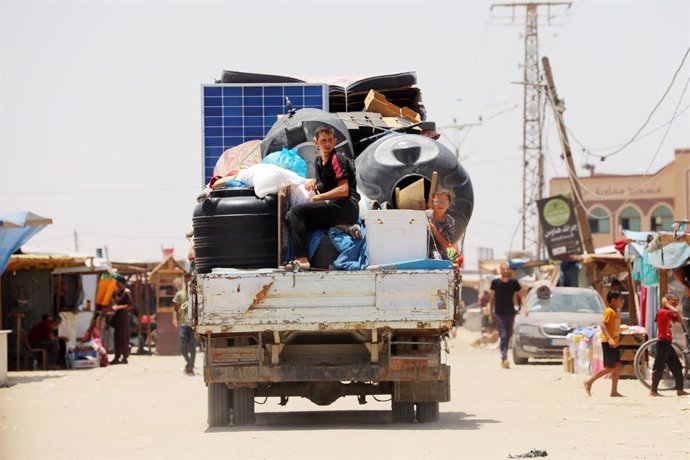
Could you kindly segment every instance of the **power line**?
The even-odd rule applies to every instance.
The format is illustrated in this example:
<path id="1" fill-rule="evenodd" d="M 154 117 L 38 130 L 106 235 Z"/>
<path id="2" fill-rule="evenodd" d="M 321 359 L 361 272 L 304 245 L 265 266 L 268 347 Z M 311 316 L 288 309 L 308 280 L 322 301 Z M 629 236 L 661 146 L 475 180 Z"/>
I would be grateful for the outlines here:
<path id="1" fill-rule="evenodd" d="M 644 174 L 646 176 L 651 168 L 666 139 L 667 135 L 671 128 L 671 124 L 669 123 L 655 152 Z M 690 77 L 689 77 L 683 89 L 680 97 L 674 111 L 672 119 L 676 117 L 682 100 L 685 94 L 690 83 Z"/>
<path id="2" fill-rule="evenodd" d="M 619 153 L 632 143 L 651 120 L 654 114 L 669 93 L 673 86 L 677 77 L 684 65 L 687 57 L 690 53 L 690 47 L 688 47 L 681 61 L 672 78 L 670 83 L 655 106 L 647 117 L 645 121 L 628 142 L 624 143 L 621 147 L 610 153 L 601 156 L 602 160 Z"/>
<path id="3" fill-rule="evenodd" d="M 590 148 L 586 146 L 580 141 L 571 128 L 568 127 L 567 130 L 570 135 L 586 154 L 593 156 L 599 157 L 602 155 L 597 155 L 591 152 L 603 151 L 615 149 L 620 147 L 625 144 L 620 144 L 611 146 L 595 148 Z M 636 142 L 645 138 L 671 124 L 679 117 L 690 108 L 690 105 L 687 105 L 682 109 L 673 117 L 666 122 L 637 137 Z"/>

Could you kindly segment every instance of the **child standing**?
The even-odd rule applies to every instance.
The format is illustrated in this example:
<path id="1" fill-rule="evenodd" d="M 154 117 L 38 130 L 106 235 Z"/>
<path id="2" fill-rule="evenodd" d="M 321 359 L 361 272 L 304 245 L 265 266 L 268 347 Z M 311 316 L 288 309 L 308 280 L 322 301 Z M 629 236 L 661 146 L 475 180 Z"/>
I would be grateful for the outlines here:
<path id="1" fill-rule="evenodd" d="M 431 209 L 426 210 L 427 217 L 433 241 L 430 241 L 429 253 L 432 254 L 434 248 L 438 249 L 438 251 L 442 259 L 449 259 L 446 249 L 453 239 L 453 235 L 455 230 L 455 220 L 448 212 L 453 200 L 452 193 L 449 189 L 439 188 L 432 194 L 432 204 Z"/>
<path id="2" fill-rule="evenodd" d="M 658 330 L 657 352 L 653 369 L 651 390 L 649 395 L 655 397 L 662 396 L 657 392 L 660 379 L 667 364 L 673 375 L 675 380 L 675 388 L 678 396 L 684 396 L 690 394 L 683 389 L 683 375 L 681 363 L 672 346 L 672 322 L 680 322 L 681 319 L 677 309 L 679 302 L 679 298 L 673 294 L 668 293 L 662 298 L 660 310 L 657 312 L 656 319 Z"/>
<path id="3" fill-rule="evenodd" d="M 620 315 L 619 310 L 622 308 L 624 301 L 622 294 L 617 291 L 609 291 L 607 294 L 607 307 L 604 313 L 600 326 L 604 368 L 600 370 L 588 379 L 584 381 L 584 385 L 587 395 L 591 397 L 591 388 L 593 383 L 598 379 L 610 373 L 611 373 L 611 397 L 619 397 L 623 396 L 617 390 L 618 381 L 621 370 L 621 361 L 619 347 L 618 349 L 620 334 Z"/>

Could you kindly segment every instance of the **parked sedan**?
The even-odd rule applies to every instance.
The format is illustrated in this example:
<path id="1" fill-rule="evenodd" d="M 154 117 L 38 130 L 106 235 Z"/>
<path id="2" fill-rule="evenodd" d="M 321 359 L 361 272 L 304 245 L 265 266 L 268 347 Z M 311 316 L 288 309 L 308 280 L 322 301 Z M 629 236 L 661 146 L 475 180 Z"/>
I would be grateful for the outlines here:
<path id="1" fill-rule="evenodd" d="M 577 327 L 599 325 L 605 308 L 603 300 L 595 290 L 587 288 L 561 287 L 550 288 L 545 286 L 531 289 L 526 298 L 529 315 L 516 317 L 515 330 L 513 340 L 513 359 L 516 364 L 526 364 L 530 358 L 562 359 L 563 349 L 566 345 L 566 335 Z"/>

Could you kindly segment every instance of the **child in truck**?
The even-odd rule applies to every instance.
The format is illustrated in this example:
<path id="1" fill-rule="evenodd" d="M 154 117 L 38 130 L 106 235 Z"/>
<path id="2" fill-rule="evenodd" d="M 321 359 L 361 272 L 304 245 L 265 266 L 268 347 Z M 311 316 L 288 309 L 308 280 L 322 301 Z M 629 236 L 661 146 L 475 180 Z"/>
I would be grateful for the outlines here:
<path id="1" fill-rule="evenodd" d="M 442 259 L 448 260 L 447 248 L 451 243 L 455 229 L 455 220 L 448 212 L 453 200 L 452 193 L 450 190 L 443 188 L 437 188 L 432 195 L 432 205 L 426 212 L 432 239 L 430 242 L 429 254 L 432 259 L 434 255 L 434 251 L 438 251 L 438 253 Z"/>

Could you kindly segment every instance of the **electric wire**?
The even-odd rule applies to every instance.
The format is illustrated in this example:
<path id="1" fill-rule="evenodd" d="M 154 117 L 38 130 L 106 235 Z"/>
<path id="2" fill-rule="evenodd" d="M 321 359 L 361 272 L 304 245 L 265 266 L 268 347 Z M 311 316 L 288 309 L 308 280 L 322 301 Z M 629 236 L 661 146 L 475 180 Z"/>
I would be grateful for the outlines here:
<path id="1" fill-rule="evenodd" d="M 604 147 L 592 148 L 587 147 L 584 143 L 580 141 L 570 127 L 566 127 L 567 131 L 575 142 L 579 145 L 584 152 L 592 156 L 601 157 L 592 152 L 600 152 L 615 149 L 621 147 L 623 144 Z M 684 107 L 673 117 L 664 123 L 639 136 L 635 141 L 636 142 L 648 137 L 654 133 L 660 130 L 674 122 L 676 118 L 680 117 L 684 113 L 690 108 L 690 104 Z"/>
<path id="2" fill-rule="evenodd" d="M 670 83 L 657 103 L 647 117 L 645 121 L 636 132 L 630 140 L 625 143 L 620 147 L 612 152 L 602 155 L 601 158 L 605 159 L 617 154 L 624 150 L 628 146 L 635 141 L 638 136 L 651 120 L 653 116 L 671 90 L 677 77 L 685 64 L 687 58 L 690 53 L 690 47 L 688 47 L 684 54 L 680 64 L 676 70 L 672 78 Z"/>
<path id="3" fill-rule="evenodd" d="M 610 198 L 609 195 L 600 194 L 588 189 L 584 183 L 578 178 L 575 172 L 571 168 L 566 160 L 566 165 L 568 172 L 568 176 L 571 181 L 576 183 L 583 189 L 593 196 L 604 198 Z M 555 116 L 559 118 L 563 126 L 567 126 L 564 121 L 562 112 L 558 110 L 558 106 L 552 97 L 550 93 L 547 92 L 549 101 L 554 109 Z M 657 179 L 653 177 L 637 186 L 636 189 L 640 189 Z M 631 190 L 619 197 L 623 198 L 629 197 L 633 195 L 634 190 Z M 678 102 L 682 101 L 685 91 L 690 83 L 690 79 L 689 79 Z M 646 173 L 641 177 L 647 177 Z M 584 201 L 582 200 L 580 201 L 583 206 Z M 679 105 L 676 105 L 676 112 L 677 110 Z"/>
<path id="4" fill-rule="evenodd" d="M 665 141 L 671 126 L 670 122 L 665 131 L 649 164 L 649 165 L 645 171 L 644 176 L 646 176 L 649 172 Z M 672 119 L 675 118 L 677 114 L 684 96 L 690 83 L 690 76 L 685 84 L 675 108 L 673 114 Z"/>

